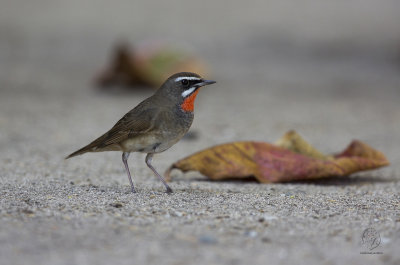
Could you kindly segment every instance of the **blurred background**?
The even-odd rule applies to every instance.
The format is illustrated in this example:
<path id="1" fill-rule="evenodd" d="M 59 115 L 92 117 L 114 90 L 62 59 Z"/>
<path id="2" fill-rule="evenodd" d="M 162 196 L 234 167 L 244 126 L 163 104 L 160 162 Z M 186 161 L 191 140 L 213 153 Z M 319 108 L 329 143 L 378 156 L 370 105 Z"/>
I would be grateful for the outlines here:
<path id="1" fill-rule="evenodd" d="M 61 256 L 85 260 L 87 253 L 100 253 L 106 242 L 125 253 L 126 261 L 131 260 L 130 240 L 138 240 L 135 258 L 152 259 L 150 244 L 161 253 L 170 240 L 168 229 L 193 229 L 190 225 L 177 223 L 173 226 L 163 214 L 146 216 L 147 209 L 127 222 L 146 230 L 136 230 L 124 241 L 120 241 L 120 233 L 109 228 L 120 221 L 107 207 L 110 199 L 97 199 L 102 196 L 124 196 L 129 187 L 119 153 L 90 154 L 64 162 L 64 157 L 102 134 L 127 112 L 152 93 L 153 89 L 122 89 L 114 92 L 96 89 L 93 81 L 100 72 L 109 66 L 115 45 L 123 41 L 134 46 L 149 43 L 165 43 L 194 55 L 206 65 L 206 78 L 216 80 L 217 84 L 202 89 L 196 102 L 196 116 L 191 130 L 196 133 L 194 139 L 182 141 L 166 152 L 155 157 L 154 164 L 161 173 L 174 161 L 211 145 L 238 140 L 256 140 L 273 142 L 290 129 L 295 129 L 322 152 L 339 152 L 353 139 L 357 138 L 384 152 L 393 165 L 379 171 L 379 179 L 399 179 L 400 107 L 400 1 L 392 0 L 293 0 L 289 1 L 273 0 L 224 1 L 214 0 L 191 1 L 181 0 L 158 1 L 140 0 L 0 0 L 0 167 L 2 194 L 2 220 L 8 224 L 0 233 L 3 255 L 24 261 L 24 257 L 35 257 L 38 264 L 48 257 L 48 262 L 60 260 L 58 254 L 47 250 L 58 250 Z M 129 162 L 139 188 L 142 204 L 148 202 L 149 193 L 162 188 L 146 167 L 143 154 L 132 154 Z M 340 258 L 353 241 L 340 238 L 342 244 L 318 239 L 317 243 L 327 242 L 325 254 Z M 299 229 L 301 244 L 290 237 L 285 242 L 301 245 L 308 232 L 314 231 L 330 238 L 330 230 L 303 219 L 294 219 L 310 224 L 309 230 Z M 44 217 L 25 222 L 30 212 L 20 212 L 28 206 L 21 200 L 27 196 L 47 205 L 33 214 Z M 171 185 L 179 190 L 196 190 L 184 176 Z M 65 219 L 54 237 L 47 229 L 57 225 L 64 214 L 70 214 L 77 225 Z M 108 191 L 98 195 L 94 188 L 95 199 L 85 199 L 92 184 Z M 222 183 L 212 184 L 203 181 L 196 184 L 200 187 L 222 188 Z M 196 221 L 193 226 L 208 229 L 207 223 Z M 275 234 L 278 239 L 289 230 L 284 227 Z M 152 218 L 158 217 L 164 225 L 159 229 Z M 319 195 L 320 186 L 305 185 Z M 342 224 L 344 232 L 349 228 L 339 219 L 332 227 Z M 355 220 L 352 227 L 359 227 L 358 219 L 349 217 L 348 221 Z M 74 237 L 76 227 L 82 228 L 80 236 Z M 226 184 L 233 191 L 242 185 Z M 315 251 L 315 242 L 309 246 L 309 254 Z M 87 188 L 78 195 L 70 199 L 72 193 Z M 172 242 L 168 249 L 178 255 Z M 172 204 L 174 197 L 169 197 L 165 204 Z M 88 212 L 94 215 L 93 219 L 85 219 Z M 136 200 L 129 207 L 136 211 Z M 228 241 L 239 238 L 227 235 Z M 210 225 L 213 235 L 218 230 Z M 284 190 L 288 186 L 273 185 Z M 276 225 L 268 231 L 273 235 Z M 67 207 L 64 211 L 57 200 Z M 272 251 L 277 258 L 281 252 Z M 366 213 L 362 220 L 370 220 Z M 249 190 L 242 190 L 247 197 Z M 259 249 L 263 254 L 264 244 Z M 357 251 L 350 254 L 360 256 Z"/>
<path id="2" fill-rule="evenodd" d="M 2 0 L 0 11 L 0 119 L 1 131 L 0 146 L 2 150 L 14 151 L 19 146 L 25 148 L 36 143 L 38 148 L 54 148 L 66 154 L 89 141 L 110 127 L 120 117 L 144 98 L 152 93 L 151 89 L 121 97 L 103 95 L 94 89 L 93 80 L 109 63 L 113 47 L 122 40 L 132 44 L 158 42 L 164 42 L 192 53 L 207 65 L 207 77 L 218 80 L 218 86 L 204 90 L 197 101 L 197 118 L 193 127 L 211 144 L 227 140 L 248 139 L 273 140 L 289 129 L 302 130 L 306 137 L 321 137 L 318 142 L 340 133 L 341 137 L 334 146 L 326 145 L 327 149 L 346 144 L 350 138 L 362 138 L 374 142 L 390 141 L 383 133 L 397 133 L 399 115 L 397 104 L 400 92 L 400 2 L 391 0 L 317 1 L 313 0 L 291 1 L 178 1 L 118 1 L 84 0 L 59 1 L 39 0 L 32 1 Z"/>
<path id="3" fill-rule="evenodd" d="M 396 147 L 391 143 L 400 141 L 398 101 L 400 97 L 400 2 L 391 0 L 317 1 L 313 0 L 291 1 L 178 1 L 118 1 L 84 0 L 59 1 L 39 0 L 32 1 L 2 0 L 0 11 L 0 148 L 7 157 L 36 157 L 40 154 L 45 158 L 61 158 L 106 131 L 124 114 L 146 97 L 153 93 L 153 89 L 130 89 L 131 93 L 104 93 L 95 88 L 94 79 L 110 65 L 114 47 L 122 41 L 135 47 L 153 43 L 165 43 L 193 55 L 205 65 L 207 78 L 218 80 L 218 85 L 203 89 L 196 103 L 196 117 L 193 128 L 198 137 L 197 141 L 182 144 L 181 148 L 173 147 L 171 153 L 160 154 L 163 166 L 198 149 L 222 142 L 238 140 L 252 140 L 273 141 L 289 129 L 295 129 L 323 151 L 334 152 L 354 138 L 364 140 L 398 160 Z M 118 160 L 119 156 L 105 154 Z M 90 156 L 82 159 L 96 159 Z"/>

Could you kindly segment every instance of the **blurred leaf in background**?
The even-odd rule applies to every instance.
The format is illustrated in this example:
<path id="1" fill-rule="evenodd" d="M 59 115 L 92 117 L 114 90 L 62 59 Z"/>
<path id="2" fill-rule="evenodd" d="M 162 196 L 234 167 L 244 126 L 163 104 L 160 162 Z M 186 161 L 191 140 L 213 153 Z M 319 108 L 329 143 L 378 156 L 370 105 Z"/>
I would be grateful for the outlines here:
<path id="1" fill-rule="evenodd" d="M 109 67 L 98 75 L 95 79 L 96 86 L 106 88 L 113 86 L 119 86 L 127 88 L 148 87 L 157 88 L 171 75 L 178 72 L 195 72 L 202 76 L 207 75 L 205 64 L 196 56 L 182 49 L 168 45 L 164 43 L 154 43 L 138 48 L 131 47 L 127 42 L 122 42 L 117 44 L 112 52 Z"/>

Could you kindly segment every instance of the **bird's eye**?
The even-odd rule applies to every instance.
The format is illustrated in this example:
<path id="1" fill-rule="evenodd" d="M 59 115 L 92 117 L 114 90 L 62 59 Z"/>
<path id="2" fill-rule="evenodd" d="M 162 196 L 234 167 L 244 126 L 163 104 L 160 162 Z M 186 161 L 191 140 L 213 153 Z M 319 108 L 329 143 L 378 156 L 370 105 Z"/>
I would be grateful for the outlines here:
<path id="1" fill-rule="evenodd" d="M 182 79 L 184 80 L 181 80 L 182 85 L 187 86 L 189 83 L 190 82 L 186 79 Z"/>

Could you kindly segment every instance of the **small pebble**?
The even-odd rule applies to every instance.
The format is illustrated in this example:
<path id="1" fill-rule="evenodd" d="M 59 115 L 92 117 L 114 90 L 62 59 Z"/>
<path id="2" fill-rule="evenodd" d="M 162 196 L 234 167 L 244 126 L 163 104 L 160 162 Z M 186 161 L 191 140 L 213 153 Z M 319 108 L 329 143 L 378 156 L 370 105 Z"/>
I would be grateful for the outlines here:
<path id="1" fill-rule="evenodd" d="M 118 208 L 122 208 L 123 206 L 123 204 L 119 202 L 115 202 L 117 203 L 111 203 L 110 205 L 113 207 Z"/>
<path id="2" fill-rule="evenodd" d="M 255 238 L 258 234 L 256 231 L 252 230 L 248 231 L 246 231 L 245 235 L 251 238 Z"/>
<path id="3" fill-rule="evenodd" d="M 206 244 L 215 244 L 217 243 L 217 239 L 211 236 L 207 235 L 203 235 L 203 236 L 198 237 L 198 241 L 201 243 Z"/>
<path id="4" fill-rule="evenodd" d="M 183 215 L 183 213 L 181 212 L 176 211 L 175 213 L 174 211 L 174 216 L 178 217 L 182 217 Z"/>
<path id="5" fill-rule="evenodd" d="M 271 239 L 267 237 L 264 237 L 260 240 L 264 243 L 270 243 L 272 240 Z"/>

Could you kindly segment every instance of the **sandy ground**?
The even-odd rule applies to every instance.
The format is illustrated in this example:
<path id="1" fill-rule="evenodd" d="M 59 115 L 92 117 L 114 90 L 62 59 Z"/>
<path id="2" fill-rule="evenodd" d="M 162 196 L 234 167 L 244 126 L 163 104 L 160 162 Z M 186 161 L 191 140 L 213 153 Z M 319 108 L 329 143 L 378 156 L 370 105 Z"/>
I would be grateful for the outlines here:
<path id="1" fill-rule="evenodd" d="M 309 1 L 294 7 L 295 3 L 239 1 L 227 6 L 225 2 L 205 1 L 190 4 L 183 1 L 167 1 L 161 3 L 121 1 L 114 6 L 104 1 L 68 1 L 58 3 L 42 0 L 38 1 L 1 1 L 0 17 L 0 264 L 11 264 L 267 264 L 399 264 L 400 222 L 400 107 L 400 84 L 398 46 L 398 5 L 393 1 L 361 1 L 353 1 L 349 4 L 331 4 Z M 65 161 L 64 157 L 106 131 L 123 115 L 152 92 L 146 91 L 127 93 L 97 93 L 89 83 L 94 73 L 105 64 L 112 42 L 119 38 L 126 38 L 132 41 L 149 38 L 165 38 L 172 42 L 189 46 L 210 65 L 210 78 L 219 82 L 202 90 L 196 103 L 196 117 L 192 128 L 199 138 L 182 141 L 166 152 L 155 157 L 154 165 L 161 172 L 178 159 L 211 145 L 238 140 L 257 140 L 273 142 L 288 130 L 295 129 L 323 152 L 339 152 L 355 137 L 384 152 L 392 163 L 390 167 L 341 179 L 332 179 L 308 183 L 260 184 L 253 182 L 210 182 L 198 173 L 182 174 L 174 171 L 171 186 L 176 193 L 166 195 L 162 185 L 145 165 L 143 154 L 132 154 L 129 161 L 138 193 L 131 195 L 119 152 L 91 154 Z M 373 227 L 381 237 L 380 245 L 372 251 L 380 254 L 359 254 L 370 251 L 361 243 L 363 230 Z M 361 10 L 356 15 L 350 10 Z"/>

